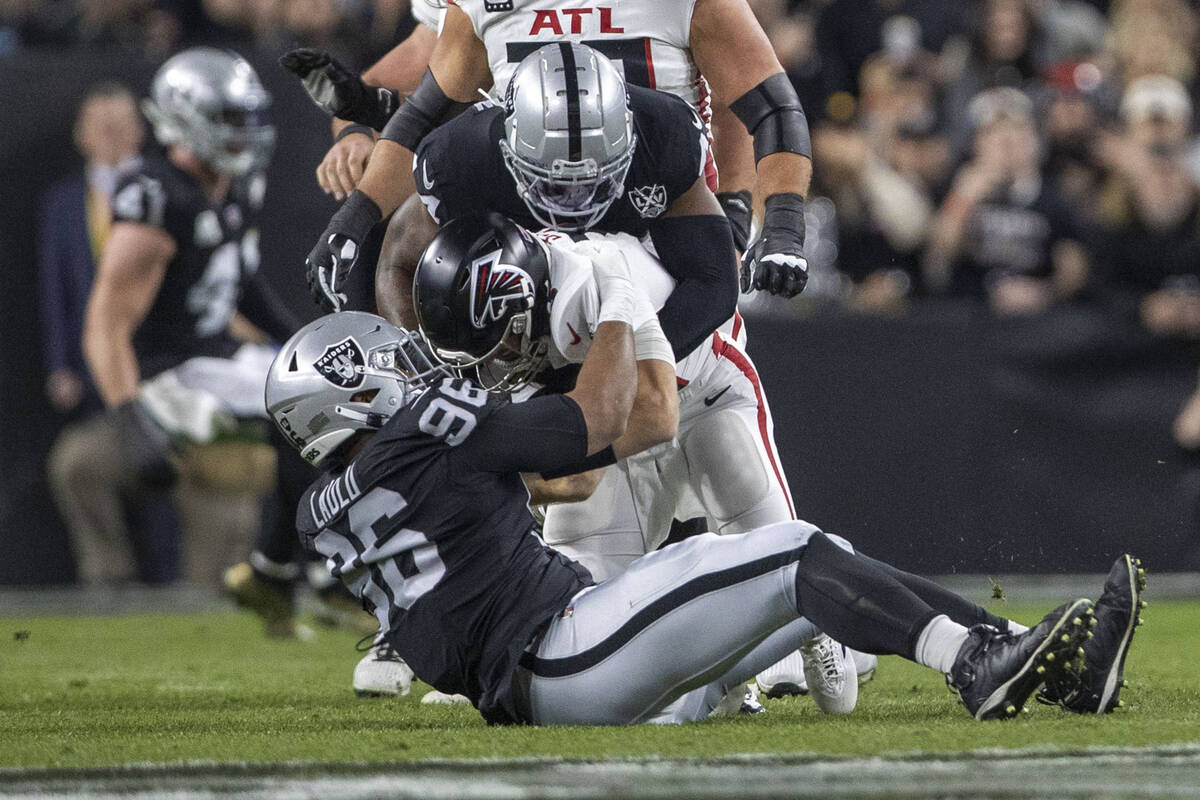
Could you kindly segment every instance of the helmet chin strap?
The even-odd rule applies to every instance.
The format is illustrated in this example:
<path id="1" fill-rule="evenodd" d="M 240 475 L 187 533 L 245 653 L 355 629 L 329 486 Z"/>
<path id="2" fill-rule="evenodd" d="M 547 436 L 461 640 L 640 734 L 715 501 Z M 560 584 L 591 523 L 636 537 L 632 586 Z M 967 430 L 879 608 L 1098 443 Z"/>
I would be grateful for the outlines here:
<path id="1" fill-rule="evenodd" d="M 360 423 L 369 428 L 377 430 L 383 427 L 390 418 L 381 414 L 372 412 L 362 412 L 338 404 L 335 408 L 335 412 L 342 417 L 349 420 Z"/>

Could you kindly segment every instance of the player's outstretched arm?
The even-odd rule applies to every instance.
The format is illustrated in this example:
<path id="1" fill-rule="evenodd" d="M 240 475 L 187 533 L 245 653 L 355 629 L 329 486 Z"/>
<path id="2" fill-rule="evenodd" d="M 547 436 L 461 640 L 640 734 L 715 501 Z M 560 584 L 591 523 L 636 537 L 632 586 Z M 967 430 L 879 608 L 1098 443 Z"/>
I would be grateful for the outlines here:
<path id="1" fill-rule="evenodd" d="M 696 64 L 710 82 L 717 105 L 727 105 L 752 135 L 757 177 L 755 194 L 764 208 L 762 232 L 757 242 L 748 249 L 743 260 L 743 290 L 761 289 L 788 297 L 801 292 L 807 280 L 807 264 L 803 257 L 804 223 L 803 203 L 812 176 L 811 151 L 807 123 L 795 91 L 746 0 L 697 0 L 691 24 L 691 45 Z M 717 155 L 728 161 L 737 161 L 728 154 L 718 151 Z M 745 187 L 730 186 L 734 191 Z"/>
<path id="2" fill-rule="evenodd" d="M 316 301 L 327 308 L 339 309 L 343 298 L 339 290 L 355 261 L 363 240 L 375 223 L 395 211 L 416 189 L 411 171 L 415 148 L 426 134 L 473 100 L 478 89 L 491 83 L 485 48 L 475 36 L 469 18 L 460 10 L 451 5 L 447 10 L 442 30 L 420 85 L 385 125 L 381 139 L 376 142 L 362 179 L 333 218 L 306 260 L 309 286 Z"/>
<path id="3" fill-rule="evenodd" d="M 375 129 L 336 117 L 331 122 L 333 144 L 315 171 L 322 190 L 342 201 L 354 189 L 364 173 L 375 143 Z M 406 39 L 382 57 L 378 62 L 363 73 L 362 80 L 366 85 L 391 88 L 402 96 L 410 94 L 417 87 L 428 64 L 437 39 L 436 30 L 420 23 Z"/>

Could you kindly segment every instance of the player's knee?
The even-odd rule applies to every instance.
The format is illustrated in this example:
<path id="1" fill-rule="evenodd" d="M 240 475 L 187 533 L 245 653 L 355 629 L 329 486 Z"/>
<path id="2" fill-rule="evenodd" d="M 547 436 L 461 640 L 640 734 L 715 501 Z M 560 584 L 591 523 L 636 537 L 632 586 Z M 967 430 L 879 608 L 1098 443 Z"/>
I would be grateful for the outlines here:
<path id="1" fill-rule="evenodd" d="M 710 517 L 722 522 L 737 518 L 756 508 L 775 490 L 783 491 L 773 480 L 757 435 L 737 413 L 732 411 L 717 411 L 694 423 L 680 441 L 691 469 L 696 490 Z"/>

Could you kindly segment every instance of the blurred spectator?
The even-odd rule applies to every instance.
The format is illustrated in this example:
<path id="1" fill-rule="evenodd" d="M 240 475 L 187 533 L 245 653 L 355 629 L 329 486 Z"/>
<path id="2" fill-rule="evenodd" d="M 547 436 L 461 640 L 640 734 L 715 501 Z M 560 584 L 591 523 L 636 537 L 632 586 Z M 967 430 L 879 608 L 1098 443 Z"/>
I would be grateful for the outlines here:
<path id="1" fill-rule="evenodd" d="M 5 20 L 22 44 L 67 46 L 74 45 L 105 46 L 115 45 L 137 50 L 150 57 L 157 57 L 175 48 L 183 33 L 183 16 L 186 11 L 183 2 L 168 0 L 61 0 L 57 2 L 37 2 L 33 0 L 6 0 L 0 7 L 0 20 Z"/>
<path id="2" fill-rule="evenodd" d="M 1045 173 L 1057 186 L 1064 200 L 1071 205 L 1078 217 L 1090 223 L 1095 221 L 1097 191 L 1104 175 L 1104 166 L 1096 153 L 1102 119 L 1102 73 L 1094 63 L 1066 61 L 1053 65 L 1046 73 L 1046 87 L 1042 95 L 1045 105 L 1043 114 L 1046 145 Z"/>
<path id="3" fill-rule="evenodd" d="M 1013 87 L 1028 91 L 1037 77 L 1042 59 L 1042 31 L 1030 0 L 985 0 L 976 5 L 971 28 L 969 47 L 965 63 L 948 85 L 945 100 L 945 113 L 955 154 L 963 153 L 969 148 L 974 123 L 966 116 L 970 100 L 985 90 L 998 87 Z"/>
<path id="4" fill-rule="evenodd" d="M 107 239 L 111 223 L 110 201 L 120 172 L 136 164 L 145 133 L 131 91 L 117 84 L 105 83 L 89 90 L 81 105 L 74 128 L 74 143 L 85 162 L 83 172 L 52 185 L 43 198 L 39 227 L 39 253 L 45 352 L 47 371 L 46 395 L 53 409 L 67 415 L 81 409 L 97 411 L 101 406 L 88 377 L 80 345 L 83 313 L 91 287 L 95 265 Z"/>
<path id="5" fill-rule="evenodd" d="M 110 203 L 120 173 L 136 166 L 145 132 L 131 92 L 121 85 L 106 82 L 90 89 L 81 104 L 74 130 L 75 145 L 85 162 L 83 172 L 53 185 L 44 196 L 39 221 L 39 254 L 44 343 L 47 370 L 46 395 L 52 409 L 75 420 L 57 438 L 48 460 L 49 477 L 72 533 L 95 527 L 90 520 L 107 517 L 120 520 L 120 528 L 129 532 L 115 541 L 73 536 L 79 581 L 88 584 L 120 583 L 136 578 L 153 583 L 175 578 L 175 525 L 169 502 L 140 496 L 135 487 L 116 474 L 93 471 L 94 454 L 107 443 L 108 422 L 96 414 L 103 408 L 88 375 L 81 348 L 82 324 L 96 265 L 107 241 L 112 219 Z M 83 474 L 94 490 L 95 503 L 82 504 L 69 501 L 64 488 Z"/>
<path id="6" fill-rule="evenodd" d="M 1100 220 L 1104 230 L 1103 246 L 1097 250 L 1111 295 L 1127 312 L 1136 309 L 1144 328 L 1159 336 L 1200 337 L 1200 191 L 1187 167 L 1186 150 L 1192 127 L 1192 105 L 1182 84 L 1168 76 L 1145 76 L 1131 83 L 1121 102 L 1122 134 L 1106 137 L 1102 152 L 1113 173 L 1103 193 Z"/>
<path id="7" fill-rule="evenodd" d="M 925 277 L 931 287 L 949 289 L 959 294 L 985 297 L 996 314 L 1025 314 L 1041 312 L 1055 300 L 1073 297 L 1083 289 L 1088 279 L 1087 259 L 1072 215 L 1051 184 L 1043 176 L 1039 162 L 1040 149 L 1029 99 L 1017 89 L 1003 88 L 986 91 L 971 102 L 969 112 L 975 131 L 973 157 L 956 173 L 951 190 L 939 211 L 925 263 Z"/>
<path id="8" fill-rule="evenodd" d="M 821 190 L 832 198 L 837 210 L 838 268 L 855 283 L 848 300 L 853 308 L 866 311 L 900 311 L 919 277 L 919 257 L 933 213 L 932 183 L 938 179 L 935 167 L 926 156 L 936 135 L 936 106 L 934 85 L 911 61 L 898 63 L 890 54 L 882 53 L 867 60 L 860 83 L 862 100 L 858 119 L 839 125 L 831 121 L 819 127 L 814 134 L 815 161 Z"/>
<path id="9" fill-rule="evenodd" d="M 1117 60 L 1123 85 L 1128 86 L 1139 78 L 1151 75 L 1166 75 L 1188 84 L 1195 76 L 1195 60 L 1194 51 L 1197 24 L 1195 13 L 1184 0 L 1115 0 L 1111 12 L 1110 49 Z"/>
<path id="10" fill-rule="evenodd" d="M 868 58 L 882 50 L 901 58 L 920 52 L 939 53 L 950 38 L 965 31 L 965 3 L 948 3 L 943 0 L 834 0 L 820 12 L 816 30 L 821 73 L 826 99 L 842 93 L 857 97 L 859 93 L 858 78 Z M 821 105 L 808 110 L 811 116 L 821 119 L 827 110 Z"/>

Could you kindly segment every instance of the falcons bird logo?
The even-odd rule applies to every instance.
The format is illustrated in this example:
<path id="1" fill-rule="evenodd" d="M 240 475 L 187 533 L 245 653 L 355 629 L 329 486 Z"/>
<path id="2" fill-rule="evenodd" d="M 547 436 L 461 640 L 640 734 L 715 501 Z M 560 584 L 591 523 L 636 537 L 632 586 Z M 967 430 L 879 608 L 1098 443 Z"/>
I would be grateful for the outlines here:
<path id="1" fill-rule="evenodd" d="M 475 260 L 471 265 L 471 278 L 473 289 L 471 303 L 471 321 L 475 328 L 484 329 L 489 323 L 503 320 L 511 311 L 522 312 L 532 308 L 534 300 L 534 287 L 531 279 L 525 271 L 511 265 L 499 264 L 502 251 L 498 249 Z"/>

